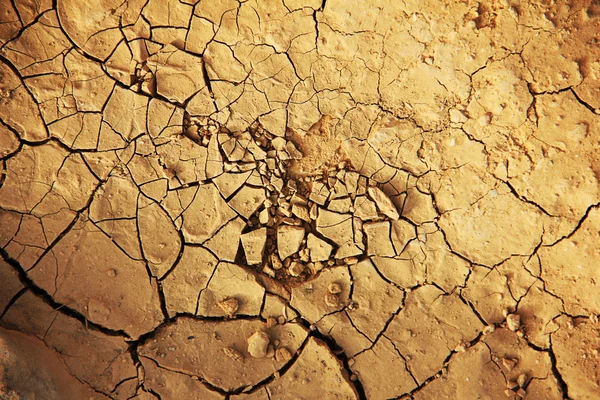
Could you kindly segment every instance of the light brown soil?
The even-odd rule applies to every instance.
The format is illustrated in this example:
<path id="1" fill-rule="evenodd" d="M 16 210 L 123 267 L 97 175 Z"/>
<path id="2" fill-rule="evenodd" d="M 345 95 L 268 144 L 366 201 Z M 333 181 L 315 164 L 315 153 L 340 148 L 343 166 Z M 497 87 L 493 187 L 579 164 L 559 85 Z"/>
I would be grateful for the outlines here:
<path id="1" fill-rule="evenodd" d="M 2 2 L 0 15 L 0 399 L 89 399 L 600 399 L 600 87 L 600 5 L 595 1 L 489 1 L 139 0 L 16 0 Z"/>

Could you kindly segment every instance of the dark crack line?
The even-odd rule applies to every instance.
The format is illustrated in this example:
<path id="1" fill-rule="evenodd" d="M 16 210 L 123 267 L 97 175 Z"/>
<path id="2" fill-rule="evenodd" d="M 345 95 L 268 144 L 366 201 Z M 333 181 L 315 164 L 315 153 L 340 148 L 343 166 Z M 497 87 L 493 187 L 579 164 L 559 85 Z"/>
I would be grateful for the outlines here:
<path id="1" fill-rule="evenodd" d="M 546 245 L 542 245 L 545 247 L 552 247 L 564 240 L 569 239 L 576 234 L 583 224 L 584 224 L 588 217 L 591 211 L 600 207 L 600 202 L 589 206 L 586 210 L 584 214 L 570 233 L 565 236 L 563 236 L 554 242 L 550 244 Z"/>
<path id="2" fill-rule="evenodd" d="M 24 286 L 50 306 L 55 310 L 69 317 L 76 319 L 84 326 L 92 329 L 109 336 L 117 337 L 130 338 L 128 334 L 122 330 L 117 330 L 105 327 L 99 324 L 90 321 L 80 312 L 66 305 L 57 302 L 44 290 L 36 285 L 17 260 L 9 256 L 5 249 L 0 248 L 0 256 L 15 269 L 19 276 L 20 281 L 24 284 Z"/>
<path id="3" fill-rule="evenodd" d="M 550 333 L 549 338 L 549 347 L 547 351 L 551 361 L 551 369 L 554 376 L 557 380 L 559 385 L 559 389 L 564 399 L 570 399 L 568 391 L 568 386 L 558 368 L 556 356 L 553 349 L 552 339 L 552 335 Z"/>
<path id="4" fill-rule="evenodd" d="M 572 87 L 566 88 L 571 90 L 571 92 L 579 103 L 584 106 L 589 110 L 595 115 L 599 115 L 599 109 L 596 109 L 593 107 L 588 103 L 582 99 Z"/>
<path id="5" fill-rule="evenodd" d="M 414 389 L 408 393 L 397 396 L 395 399 L 401 400 L 405 395 L 412 396 L 421 390 L 430 383 L 435 380 L 439 378 L 449 366 L 452 359 L 456 353 L 459 353 L 455 350 L 451 350 L 449 355 L 445 359 L 442 364 L 442 366 L 437 372 L 426 379 L 419 385 Z M 469 348 L 474 346 L 480 342 L 484 336 L 482 332 L 480 332 L 477 337 L 470 341 L 468 346 Z"/>
<path id="6" fill-rule="evenodd" d="M 539 210 L 546 215 L 554 218 L 558 216 L 552 214 L 545 209 L 540 205 L 537 203 L 518 193 L 518 192 L 514 187 L 509 181 L 503 181 L 508 187 L 513 195 L 518 199 L 524 202 L 533 206 Z"/>
<path id="7" fill-rule="evenodd" d="M 191 375 L 187 373 L 169 368 L 161 365 L 158 361 L 151 357 L 145 355 L 139 356 L 138 361 L 143 368 L 143 362 L 140 360 L 143 358 L 147 359 L 156 364 L 157 368 L 167 371 L 171 373 L 183 375 L 193 379 L 195 379 L 205 386 L 205 388 L 211 391 L 219 393 L 225 395 L 231 393 L 219 387 L 213 385 L 206 380 L 199 376 L 195 375 Z M 240 394 L 245 387 L 245 386 L 239 389 Z M 146 390 L 150 390 L 145 387 L 144 388 Z M 144 386 L 143 382 L 141 386 Z"/>
<path id="8" fill-rule="evenodd" d="M 6 305 L 2 312 L 0 314 L 0 322 L 2 319 L 13 305 L 18 301 L 20 297 L 26 293 L 29 289 L 28 287 L 23 287 L 12 297 Z"/>
<path id="9" fill-rule="evenodd" d="M 350 377 L 354 377 L 356 379 L 350 379 L 349 382 L 354 388 L 360 400 L 366 400 L 367 398 L 364 388 L 359 378 L 354 375 L 349 365 L 349 360 L 352 358 L 347 356 L 343 350 L 334 339 L 321 332 L 317 329 L 311 329 L 312 325 L 302 318 L 300 313 L 298 313 L 299 317 L 296 318 L 296 321 L 310 332 L 309 335 L 321 341 L 329 348 L 330 352 L 336 359 L 342 363 L 345 371 Z"/>

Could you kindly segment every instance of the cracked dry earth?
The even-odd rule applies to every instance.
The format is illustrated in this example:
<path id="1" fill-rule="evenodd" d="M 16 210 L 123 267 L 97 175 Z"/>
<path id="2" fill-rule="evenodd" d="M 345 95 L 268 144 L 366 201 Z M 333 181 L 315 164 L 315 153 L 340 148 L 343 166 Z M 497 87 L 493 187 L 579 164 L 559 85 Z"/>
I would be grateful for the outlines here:
<path id="1" fill-rule="evenodd" d="M 0 399 L 596 399 L 600 398 L 600 61 L 600 4 L 596 1 L 504 1 L 126 0 L 2 0 L 0 12 Z"/>

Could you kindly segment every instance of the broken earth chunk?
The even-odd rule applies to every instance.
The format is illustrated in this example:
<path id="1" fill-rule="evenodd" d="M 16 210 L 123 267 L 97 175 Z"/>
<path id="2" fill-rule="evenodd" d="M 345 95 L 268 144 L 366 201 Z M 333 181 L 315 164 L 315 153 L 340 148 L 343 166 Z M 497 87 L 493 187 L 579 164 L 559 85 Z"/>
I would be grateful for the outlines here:
<path id="1" fill-rule="evenodd" d="M 309 197 L 310 200 L 320 205 L 324 205 L 329 196 L 330 192 L 327 188 L 324 183 L 317 181 L 313 181 L 311 187 L 311 191 Z"/>
<path id="2" fill-rule="evenodd" d="M 307 247 L 310 252 L 310 260 L 314 262 L 317 261 L 324 261 L 328 260 L 331 254 L 333 247 L 325 241 L 320 239 L 316 236 L 309 232 L 307 240 Z"/>
<path id="3" fill-rule="evenodd" d="M 509 329 L 514 332 L 518 331 L 520 327 L 520 315 L 516 314 L 509 314 L 506 318 L 506 322 Z"/>
<path id="4" fill-rule="evenodd" d="M 390 239 L 390 223 L 386 220 L 381 222 L 370 222 L 363 225 L 367 238 L 367 254 L 378 256 L 386 256 L 391 257 L 395 255 L 395 251 L 392 243 Z"/>
<path id="5" fill-rule="evenodd" d="M 277 236 L 278 252 L 281 259 L 284 259 L 291 255 L 296 253 L 300 248 L 301 244 L 304 239 L 305 232 L 304 228 L 296 226 L 288 225 L 280 225 L 277 230 Z"/>
<path id="6" fill-rule="evenodd" d="M 254 334 L 248 338 L 248 352 L 252 357 L 257 358 L 263 358 L 267 356 L 267 352 L 270 341 L 269 335 L 263 332 L 254 332 Z"/>
<path id="7" fill-rule="evenodd" d="M 520 374 L 517 378 L 517 382 L 519 386 L 520 387 L 522 388 L 526 386 L 528 379 L 527 374 Z"/>
<path id="8" fill-rule="evenodd" d="M 293 261 L 290 265 L 289 270 L 290 275 L 294 277 L 297 277 L 301 275 L 304 271 L 306 267 L 305 266 L 302 262 L 297 261 Z"/>
<path id="9" fill-rule="evenodd" d="M 246 260 L 249 265 L 258 264 L 262 262 L 263 253 L 265 246 L 267 238 L 267 228 L 261 228 L 254 231 L 249 232 L 241 235 L 242 246 L 243 246 L 246 257 Z"/>
<path id="10" fill-rule="evenodd" d="M 306 206 L 297 204 L 292 204 L 292 214 L 301 219 L 307 222 L 310 222 L 311 220 L 310 216 L 309 211 Z"/>
<path id="11" fill-rule="evenodd" d="M 372 220 L 376 219 L 378 215 L 375 203 L 369 199 L 365 196 L 356 196 L 354 203 L 354 215 L 364 221 Z"/>
<path id="12" fill-rule="evenodd" d="M 280 258 L 279 257 L 276 253 L 272 253 L 270 258 L 273 269 L 278 270 L 282 269 L 283 267 L 283 265 Z"/>
<path id="13" fill-rule="evenodd" d="M 517 364 L 519 359 L 506 357 L 502 359 L 502 363 L 505 368 L 509 371 L 512 371 Z"/>
<path id="14" fill-rule="evenodd" d="M 238 309 L 239 305 L 238 299 L 231 297 L 223 300 L 218 303 L 219 307 L 229 316 L 233 316 Z"/>
<path id="15" fill-rule="evenodd" d="M 382 190 L 377 187 L 369 187 L 367 190 L 368 195 L 376 204 L 380 212 L 389 218 L 396 221 L 399 217 L 398 211 L 392 202 Z"/>
<path id="16" fill-rule="evenodd" d="M 281 362 L 285 362 L 289 361 L 292 357 L 292 354 L 285 347 L 281 347 L 276 350 L 275 354 L 276 360 Z"/>

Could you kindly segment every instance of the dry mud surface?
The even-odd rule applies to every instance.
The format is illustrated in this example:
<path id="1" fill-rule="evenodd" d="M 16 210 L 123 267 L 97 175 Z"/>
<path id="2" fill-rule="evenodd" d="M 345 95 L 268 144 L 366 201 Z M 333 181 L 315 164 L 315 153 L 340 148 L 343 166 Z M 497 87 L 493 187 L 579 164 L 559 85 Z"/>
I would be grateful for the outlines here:
<path id="1" fill-rule="evenodd" d="M 550 1 L 132 0 L 1 0 L 0 19 L 0 399 L 18 399 L 588 399 L 600 399 L 600 4 L 596 1 Z"/>

